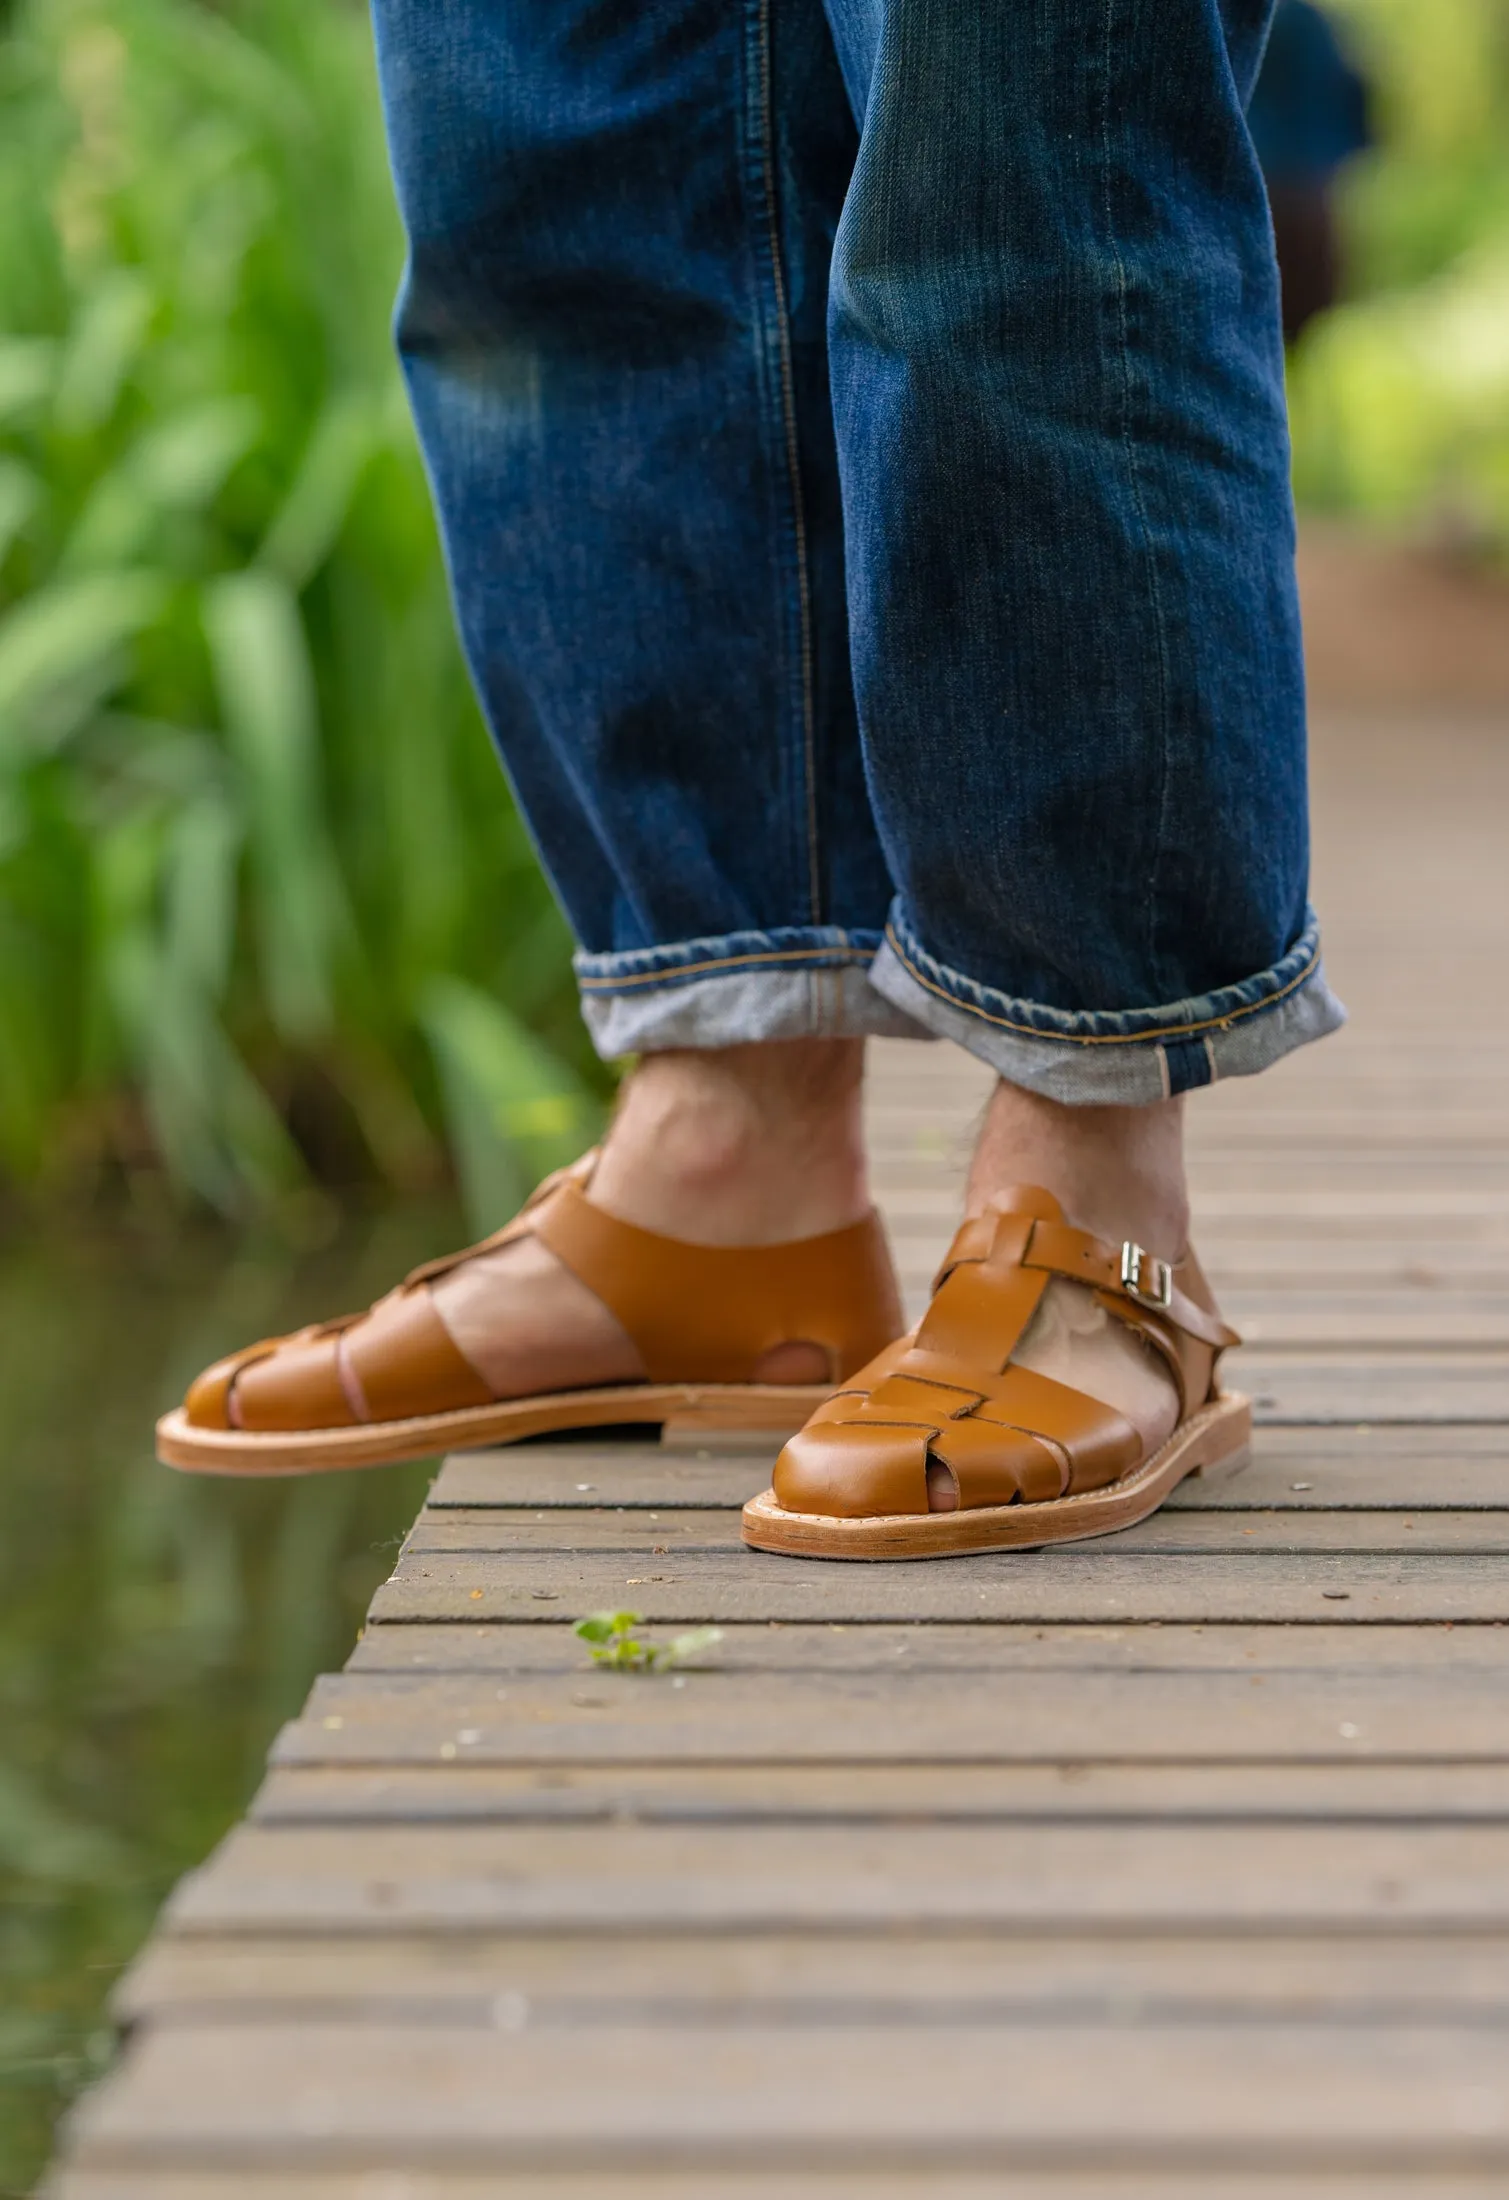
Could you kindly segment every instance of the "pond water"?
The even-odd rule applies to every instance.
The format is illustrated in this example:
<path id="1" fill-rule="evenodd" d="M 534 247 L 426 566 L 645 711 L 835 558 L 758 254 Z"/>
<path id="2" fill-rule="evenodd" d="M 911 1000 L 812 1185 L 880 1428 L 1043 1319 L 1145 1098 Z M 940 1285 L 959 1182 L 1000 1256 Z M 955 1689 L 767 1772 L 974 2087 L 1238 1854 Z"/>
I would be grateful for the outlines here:
<path id="1" fill-rule="evenodd" d="M 463 1240 L 457 1214 L 433 1207 L 348 1224 L 321 1253 L 298 1258 L 217 1238 L 64 1236 L 0 1249 L 0 2195 L 30 2193 L 59 2112 L 113 2052 L 106 1999 L 176 1877 L 201 1859 L 248 1802 L 276 1727 L 297 1709 L 314 1673 L 340 1663 L 423 1498 L 430 1464 L 256 1484 L 175 1475 L 152 1459 L 152 1420 L 202 1364 L 237 1344 L 369 1301 L 414 1262 Z"/>

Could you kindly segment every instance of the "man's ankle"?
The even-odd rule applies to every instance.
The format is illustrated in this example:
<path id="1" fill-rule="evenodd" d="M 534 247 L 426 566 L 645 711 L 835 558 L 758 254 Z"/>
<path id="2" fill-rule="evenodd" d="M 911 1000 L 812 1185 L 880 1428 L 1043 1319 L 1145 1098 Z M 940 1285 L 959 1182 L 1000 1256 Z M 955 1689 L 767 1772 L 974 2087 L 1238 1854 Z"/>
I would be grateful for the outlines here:
<path id="1" fill-rule="evenodd" d="M 1036 1183 L 1053 1193 L 1074 1223 L 1112 1241 L 1131 1237 L 1167 1259 L 1178 1258 L 1188 1247 L 1189 1205 L 1182 1146 L 1182 1103 L 1175 1099 L 1145 1107 L 1069 1106 L 1004 1083 L 997 1085 L 982 1126 L 970 1174 L 967 1196 L 967 1212 L 980 1212 L 994 1193 L 1012 1184 Z"/>
<path id="2" fill-rule="evenodd" d="M 716 1050 L 683 1050 L 646 1057 L 626 1085 L 592 1185 L 592 1199 L 624 1219 L 672 1235 L 714 1242 L 775 1242 L 843 1227 L 868 1211 L 868 1195 L 861 1123 L 862 1042 L 798 1041 Z"/>

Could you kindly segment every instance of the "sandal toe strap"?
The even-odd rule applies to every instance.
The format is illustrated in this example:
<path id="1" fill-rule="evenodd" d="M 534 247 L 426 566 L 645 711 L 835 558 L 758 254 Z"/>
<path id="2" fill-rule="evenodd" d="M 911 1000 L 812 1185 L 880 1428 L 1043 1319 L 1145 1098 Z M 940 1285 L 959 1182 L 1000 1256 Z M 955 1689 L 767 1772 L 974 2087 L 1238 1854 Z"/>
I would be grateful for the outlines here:
<path id="1" fill-rule="evenodd" d="M 777 1501 L 791 1511 L 863 1517 L 929 1511 L 927 1468 L 941 1464 L 954 1477 L 959 1508 L 1045 1501 L 1111 1483 L 1141 1464 L 1142 1440 L 1134 1426 L 1112 1407 L 1032 1370 L 1013 1365 L 997 1376 L 972 1378 L 962 1367 L 938 1376 L 936 1356 L 903 1349 L 871 1389 L 843 1392 L 833 1397 L 783 1449 L 773 1474 Z"/>
<path id="2" fill-rule="evenodd" d="M 286 1432 L 350 1426 L 361 1422 L 402 1419 L 489 1403 L 493 1394 L 453 1342 L 425 1287 L 404 1285 L 361 1316 L 345 1317 L 248 1349 L 204 1372 L 189 1393 L 186 1411 L 195 1425 Z"/>
<path id="3" fill-rule="evenodd" d="M 1015 1362 L 1013 1356 L 1055 1276 L 1079 1283 L 1156 1351 L 1178 1384 L 1181 1419 L 1206 1402 L 1220 1352 L 1239 1339 L 1220 1318 L 1193 1255 L 1173 1266 L 1130 1244 L 1117 1248 L 1067 1224 L 1052 1194 L 1030 1187 L 1010 1194 L 962 1226 L 938 1275 L 931 1304 L 914 1337 L 884 1352 L 787 1444 L 775 1466 L 774 1495 L 787 1510 L 862 1518 L 928 1510 L 928 1465 L 942 1465 L 954 1477 L 959 1508 L 1040 1502 L 1108 1485 L 1143 1463 L 1143 1436 L 1115 1407 Z"/>

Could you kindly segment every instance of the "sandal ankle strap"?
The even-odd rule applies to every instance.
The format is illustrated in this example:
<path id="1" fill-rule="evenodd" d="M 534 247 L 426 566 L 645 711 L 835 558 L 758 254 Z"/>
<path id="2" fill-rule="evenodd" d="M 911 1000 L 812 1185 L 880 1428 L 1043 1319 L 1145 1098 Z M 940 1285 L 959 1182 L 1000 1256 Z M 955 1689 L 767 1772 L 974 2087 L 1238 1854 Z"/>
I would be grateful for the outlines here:
<path id="1" fill-rule="evenodd" d="M 1067 1223 L 1041 1217 L 1025 1218 L 1017 1207 L 994 1205 L 983 1214 L 969 1219 L 959 1230 L 934 1283 L 935 1292 L 958 1266 L 995 1261 L 1062 1276 L 1086 1285 L 1107 1298 L 1153 1314 L 1218 1352 L 1241 1342 L 1239 1335 L 1215 1313 L 1199 1304 L 1179 1280 L 1183 1263 L 1170 1263 L 1129 1239 L 1117 1247 Z M 1030 1222 L 1022 1243 L 1023 1220 Z"/>

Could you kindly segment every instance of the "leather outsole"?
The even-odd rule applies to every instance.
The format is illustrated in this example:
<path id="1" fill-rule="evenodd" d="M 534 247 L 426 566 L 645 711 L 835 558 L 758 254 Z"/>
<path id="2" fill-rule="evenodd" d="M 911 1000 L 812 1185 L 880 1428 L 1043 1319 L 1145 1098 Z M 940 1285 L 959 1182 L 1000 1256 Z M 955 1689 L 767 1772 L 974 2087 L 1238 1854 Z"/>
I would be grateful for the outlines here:
<path id="1" fill-rule="evenodd" d="M 846 1518 L 787 1511 L 768 1489 L 743 1508 L 743 1539 L 752 1548 L 795 1557 L 853 1560 L 906 1560 L 1038 1547 L 1118 1532 L 1152 1514 L 1187 1475 L 1236 1465 L 1246 1450 L 1251 1432 L 1251 1402 L 1239 1392 L 1222 1393 L 1193 1415 L 1141 1466 L 1107 1486 L 1052 1500 L 979 1507 L 951 1512 Z"/>
<path id="2" fill-rule="evenodd" d="M 506 1445 L 541 1435 L 614 1426 L 643 1425 L 707 1438 L 750 1432 L 769 1436 L 776 1446 L 798 1430 L 829 1393 L 828 1386 L 643 1383 L 555 1393 L 420 1416 L 305 1431 L 253 1431 L 197 1426 L 180 1406 L 164 1415 L 156 1425 L 157 1456 L 162 1463 L 185 1471 L 224 1476 L 280 1476 L 393 1464 L 471 1448 Z"/>

